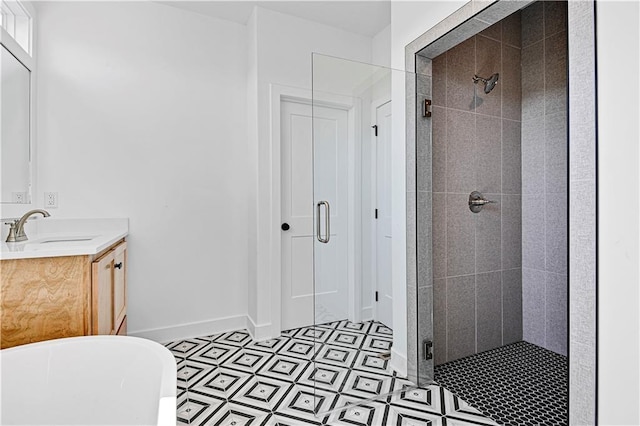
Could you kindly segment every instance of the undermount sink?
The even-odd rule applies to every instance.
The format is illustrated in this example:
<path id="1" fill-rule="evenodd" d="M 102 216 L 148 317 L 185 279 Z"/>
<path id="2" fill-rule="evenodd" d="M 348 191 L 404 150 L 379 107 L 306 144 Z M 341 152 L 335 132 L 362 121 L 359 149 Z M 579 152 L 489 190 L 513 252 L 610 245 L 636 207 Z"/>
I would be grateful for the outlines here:
<path id="1" fill-rule="evenodd" d="M 89 241 L 95 238 L 95 236 L 87 236 L 85 237 L 62 237 L 48 238 L 41 241 L 37 241 L 34 243 L 40 244 L 61 243 L 72 242 L 76 242 Z"/>
<path id="2" fill-rule="evenodd" d="M 39 247 L 43 249 L 46 248 L 80 246 L 88 242 L 93 240 L 97 236 L 86 236 L 55 236 L 47 237 L 25 242 L 34 249 L 37 249 Z"/>

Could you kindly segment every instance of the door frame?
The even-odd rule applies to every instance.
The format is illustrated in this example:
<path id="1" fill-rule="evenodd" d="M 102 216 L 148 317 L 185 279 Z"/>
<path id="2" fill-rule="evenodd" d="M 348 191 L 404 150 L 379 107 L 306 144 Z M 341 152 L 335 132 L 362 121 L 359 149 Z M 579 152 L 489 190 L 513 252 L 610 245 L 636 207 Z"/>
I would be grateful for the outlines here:
<path id="1" fill-rule="evenodd" d="M 269 235 L 270 243 L 269 263 L 271 272 L 269 281 L 271 297 L 270 301 L 258 301 L 258 304 L 264 303 L 271 314 L 271 337 L 280 336 L 282 329 L 282 246 L 280 225 L 282 217 L 281 171 L 281 104 L 284 100 L 311 105 L 316 104 L 331 108 L 342 109 L 348 111 L 349 146 L 349 160 L 355 166 L 349 170 L 349 194 L 356 192 L 353 197 L 349 197 L 349 223 L 348 248 L 350 254 L 355 252 L 353 244 L 358 243 L 361 231 L 354 226 L 355 218 L 357 213 L 354 209 L 355 200 L 359 198 L 355 182 L 355 178 L 361 170 L 360 156 L 355 155 L 361 148 L 362 135 L 355 123 L 360 119 L 362 112 L 362 107 L 359 99 L 333 94 L 323 94 L 322 100 L 313 100 L 313 90 L 275 84 L 270 84 L 270 116 L 271 132 L 270 136 L 271 152 L 271 223 Z M 358 265 L 358 260 L 351 256 L 349 263 L 349 269 L 353 271 L 349 278 L 349 314 L 354 318 L 359 318 L 359 312 L 356 307 L 361 306 L 360 293 L 361 284 L 360 269 Z"/>
<path id="2" fill-rule="evenodd" d="M 371 311 L 373 320 L 378 320 L 378 305 L 375 301 L 375 291 L 378 291 L 377 256 L 377 224 L 374 219 L 371 223 L 370 233 L 376 237 L 373 241 L 370 254 L 372 261 L 370 273 L 373 278 L 374 282 L 373 288 L 374 292 L 371 296 L 371 303 L 372 307 Z M 377 139 L 375 145 L 371 144 L 373 148 L 371 158 L 371 180 L 376 183 L 371 188 L 371 199 L 374 204 L 372 208 L 377 208 L 378 201 L 377 198 L 377 185 L 378 181 L 377 176 Z M 373 99 L 371 103 L 371 114 L 370 118 L 372 126 L 377 124 L 377 109 L 387 103 L 392 102 L 391 96 L 385 96 L 377 99 Z"/>

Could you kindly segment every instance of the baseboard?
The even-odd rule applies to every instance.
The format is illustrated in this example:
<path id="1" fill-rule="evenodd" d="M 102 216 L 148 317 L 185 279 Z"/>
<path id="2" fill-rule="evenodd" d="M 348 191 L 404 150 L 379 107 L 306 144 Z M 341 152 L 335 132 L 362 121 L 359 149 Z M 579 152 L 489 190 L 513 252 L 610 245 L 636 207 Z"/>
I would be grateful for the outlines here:
<path id="1" fill-rule="evenodd" d="M 228 317 L 198 322 L 182 324 L 170 327 L 142 330 L 128 333 L 129 336 L 140 337 L 162 343 L 166 343 L 178 340 L 211 335 L 225 332 L 245 329 L 248 323 L 246 314 L 237 316 Z"/>
<path id="2" fill-rule="evenodd" d="M 400 377 L 407 377 L 407 360 L 406 356 L 396 351 L 392 348 L 391 353 L 391 358 L 390 365 L 391 369 L 396 371 Z"/>
<path id="3" fill-rule="evenodd" d="M 362 314 L 361 320 L 364 321 L 372 320 L 374 318 L 373 313 L 373 308 L 371 307 L 364 307 L 363 309 L 362 307 L 361 316 Z"/>
<path id="4" fill-rule="evenodd" d="M 246 327 L 254 341 L 258 341 L 267 340 L 275 337 L 272 331 L 272 325 L 271 323 L 256 325 L 250 315 L 246 315 Z"/>

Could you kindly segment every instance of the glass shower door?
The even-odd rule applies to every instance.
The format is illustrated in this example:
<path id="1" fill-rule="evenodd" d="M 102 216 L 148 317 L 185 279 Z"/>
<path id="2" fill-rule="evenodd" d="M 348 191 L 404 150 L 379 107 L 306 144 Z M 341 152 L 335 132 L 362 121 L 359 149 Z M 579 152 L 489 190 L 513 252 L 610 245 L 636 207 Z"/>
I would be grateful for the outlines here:
<path id="1" fill-rule="evenodd" d="M 404 251 L 404 235 L 393 235 L 394 227 L 401 229 L 398 213 L 405 209 L 394 207 L 394 200 L 405 201 L 404 172 L 399 180 L 392 172 L 393 156 L 404 149 L 405 126 L 402 117 L 394 121 L 394 104 L 401 112 L 405 109 L 404 88 L 407 81 L 415 83 L 415 75 L 378 66 L 313 54 L 313 99 L 312 103 L 314 234 L 314 334 L 316 342 L 313 378 L 317 401 L 315 413 L 339 410 L 347 406 L 385 397 L 389 394 L 417 384 L 417 373 L 410 382 L 408 372 L 417 365 L 417 324 L 407 322 L 407 304 L 417 304 L 418 288 L 408 287 L 403 279 L 391 280 L 398 265 L 392 265 L 392 253 L 399 248 Z M 431 319 L 431 302 L 420 305 L 421 317 Z M 353 421 L 359 421 L 355 412 L 344 416 L 354 415 Z M 404 273 L 404 264 L 396 275 Z"/>

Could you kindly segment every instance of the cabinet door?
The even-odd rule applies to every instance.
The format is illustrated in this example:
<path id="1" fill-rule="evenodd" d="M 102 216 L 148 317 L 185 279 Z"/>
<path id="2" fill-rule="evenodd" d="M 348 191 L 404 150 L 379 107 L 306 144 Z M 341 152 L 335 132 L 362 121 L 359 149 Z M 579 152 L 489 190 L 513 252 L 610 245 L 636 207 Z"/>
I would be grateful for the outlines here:
<path id="1" fill-rule="evenodd" d="M 113 316 L 115 320 L 115 331 L 119 330 L 122 323 L 126 315 L 126 277 L 127 261 L 126 257 L 127 251 L 127 243 L 123 242 L 114 249 L 113 289 Z"/>
<path id="2" fill-rule="evenodd" d="M 92 264 L 92 334 L 115 334 L 115 322 L 113 306 L 113 277 L 114 251 L 110 251 Z"/>

